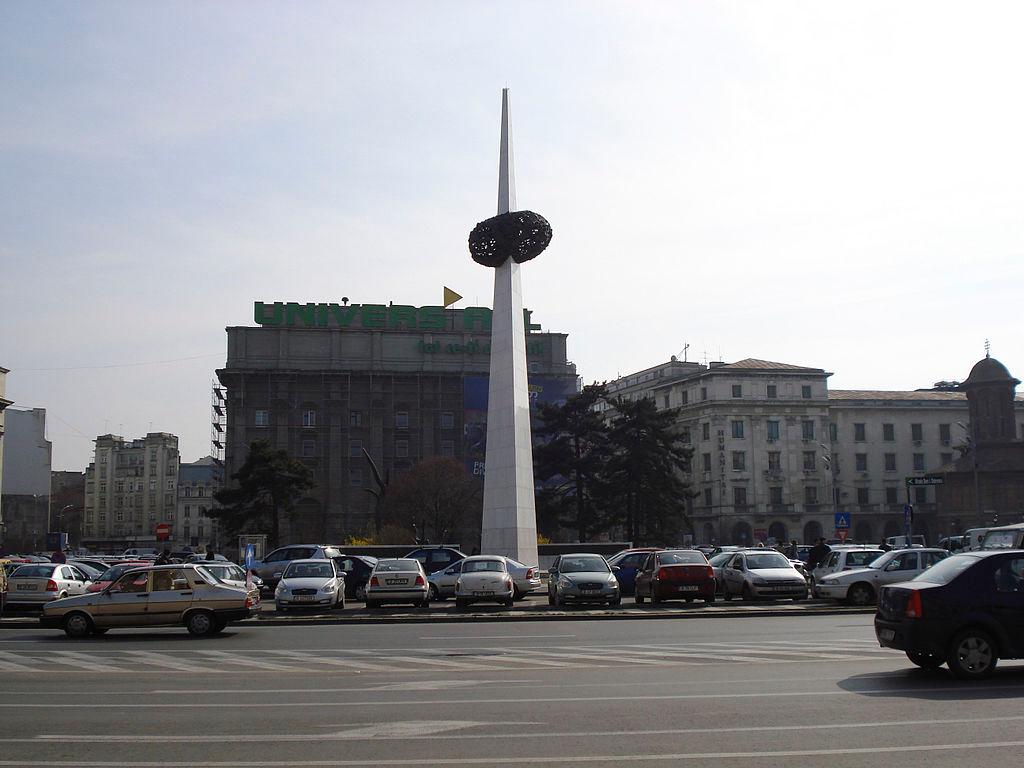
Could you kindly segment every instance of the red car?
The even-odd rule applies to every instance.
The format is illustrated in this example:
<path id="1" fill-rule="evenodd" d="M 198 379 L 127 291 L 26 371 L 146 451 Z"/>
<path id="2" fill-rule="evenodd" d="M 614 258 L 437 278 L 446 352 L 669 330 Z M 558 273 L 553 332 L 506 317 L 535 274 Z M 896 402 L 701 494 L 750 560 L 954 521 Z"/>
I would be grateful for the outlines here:
<path id="1" fill-rule="evenodd" d="M 707 604 L 715 601 L 716 585 L 714 571 L 703 553 L 696 550 L 663 550 L 649 555 L 636 576 L 635 603 L 642 604 L 648 597 L 653 604 L 668 600 L 687 600 L 701 599 Z"/>
<path id="2" fill-rule="evenodd" d="M 87 587 L 87 593 L 92 593 L 101 591 L 118 579 L 127 571 L 137 567 L 151 566 L 153 562 L 147 561 L 131 561 L 120 563 L 109 568 L 94 582 Z"/>

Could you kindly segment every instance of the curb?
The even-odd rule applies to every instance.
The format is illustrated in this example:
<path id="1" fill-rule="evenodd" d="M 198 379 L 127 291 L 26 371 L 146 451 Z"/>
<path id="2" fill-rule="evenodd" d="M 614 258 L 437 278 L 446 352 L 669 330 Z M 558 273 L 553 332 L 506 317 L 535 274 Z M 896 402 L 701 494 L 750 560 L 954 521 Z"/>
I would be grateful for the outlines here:
<path id="1" fill-rule="evenodd" d="M 740 610 L 734 609 L 667 612 L 628 611 L 610 612 L 477 613 L 440 613 L 377 615 L 322 615 L 289 618 L 274 616 L 253 618 L 233 623 L 239 626 L 258 626 L 269 627 L 292 626 L 451 623 L 544 622 L 560 621 L 705 619 L 803 616 L 874 615 L 875 608 L 825 607 L 806 609 L 791 609 L 773 608 Z M 20 618 L 0 620 L 0 629 L 42 629 L 37 619 Z"/>

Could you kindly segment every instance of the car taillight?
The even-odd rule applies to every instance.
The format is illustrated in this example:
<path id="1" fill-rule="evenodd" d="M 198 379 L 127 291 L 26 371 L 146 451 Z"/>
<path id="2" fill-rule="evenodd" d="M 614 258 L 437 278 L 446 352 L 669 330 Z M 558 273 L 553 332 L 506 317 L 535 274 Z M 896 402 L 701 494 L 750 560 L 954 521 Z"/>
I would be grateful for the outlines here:
<path id="1" fill-rule="evenodd" d="M 714 571 L 713 567 L 709 566 L 707 566 L 706 571 L 706 575 L 708 579 L 714 579 L 715 577 Z"/>
<path id="2" fill-rule="evenodd" d="M 253 600 L 251 596 L 247 596 L 246 603 L 246 608 L 252 608 L 253 606 Z"/>
<path id="3" fill-rule="evenodd" d="M 46 587 L 46 591 L 50 592 L 58 590 L 58 586 L 56 582 L 52 579 L 47 581 Z"/>
<path id="4" fill-rule="evenodd" d="M 533 580 L 535 571 L 533 568 L 528 568 L 525 579 L 529 580 Z"/>
<path id="5" fill-rule="evenodd" d="M 417 575 L 415 583 L 418 586 L 425 585 L 425 581 L 422 575 Z"/>
<path id="6" fill-rule="evenodd" d="M 670 573 L 669 569 L 665 568 L 660 568 L 658 571 L 657 578 L 661 580 L 668 580 Z"/>
<path id="7" fill-rule="evenodd" d="M 923 613 L 920 595 L 919 591 L 915 590 L 911 594 L 906 607 L 906 618 L 923 618 Z"/>
<path id="8" fill-rule="evenodd" d="M 376 576 L 372 576 L 370 582 L 370 586 L 378 587 L 380 586 L 378 578 Z"/>
<path id="9" fill-rule="evenodd" d="M 504 581 L 505 587 L 507 588 L 511 588 L 513 583 L 511 577 L 506 577 Z"/>

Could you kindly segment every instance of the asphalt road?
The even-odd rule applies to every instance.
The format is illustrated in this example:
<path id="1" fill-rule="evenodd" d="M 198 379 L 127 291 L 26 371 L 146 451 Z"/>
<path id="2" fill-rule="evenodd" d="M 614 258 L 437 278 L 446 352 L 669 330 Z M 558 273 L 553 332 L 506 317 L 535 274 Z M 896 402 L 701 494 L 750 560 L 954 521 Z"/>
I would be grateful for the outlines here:
<path id="1" fill-rule="evenodd" d="M 945 672 L 927 673 L 912 667 L 901 654 L 876 647 L 868 615 L 494 624 L 243 626 L 211 639 L 191 639 L 183 630 L 113 631 L 104 637 L 70 642 L 59 631 L 0 630 L 0 766 L 101 766 L 105 768 L 267 766 L 611 766 L 678 763 L 696 766 L 825 766 L 1015 766 L 1024 763 L 1024 665 L 1005 662 L 985 684 L 959 684 Z"/>

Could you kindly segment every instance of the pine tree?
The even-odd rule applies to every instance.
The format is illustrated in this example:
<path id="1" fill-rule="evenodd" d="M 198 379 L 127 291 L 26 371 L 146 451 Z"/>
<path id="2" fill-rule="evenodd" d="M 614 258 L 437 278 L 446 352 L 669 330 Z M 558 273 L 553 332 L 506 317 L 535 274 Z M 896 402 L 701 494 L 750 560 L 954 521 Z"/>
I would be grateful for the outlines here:
<path id="1" fill-rule="evenodd" d="M 227 534 L 232 535 L 242 532 L 268 532 L 268 547 L 279 547 L 281 522 L 292 513 L 295 503 L 315 485 L 312 471 L 302 462 L 291 458 L 285 450 L 274 450 L 269 440 L 252 441 L 247 459 L 240 469 L 230 478 L 236 483 L 216 493 L 215 498 L 222 507 L 209 510 L 208 515 L 220 522 Z"/>
<path id="2" fill-rule="evenodd" d="M 542 440 L 534 449 L 535 478 L 546 485 L 537 496 L 539 504 L 538 515 L 542 521 L 555 522 L 572 528 L 581 543 L 603 527 L 603 501 L 608 491 L 603 479 L 610 456 L 608 425 L 595 406 L 608 396 L 604 384 L 593 384 L 584 387 L 581 392 L 568 398 L 564 404 L 541 404 L 540 410 L 541 425 L 533 432 Z"/>
<path id="3" fill-rule="evenodd" d="M 611 424 L 610 441 L 615 453 L 609 463 L 607 475 L 618 503 L 613 506 L 629 540 L 635 543 L 662 544 L 678 544 L 683 532 L 692 532 L 692 526 L 686 512 L 688 500 L 693 497 L 689 482 L 683 478 L 689 471 L 693 450 L 685 446 L 675 428 L 677 409 L 658 410 L 655 401 L 649 398 L 634 400 L 616 398 L 612 403 L 615 413 Z"/>

